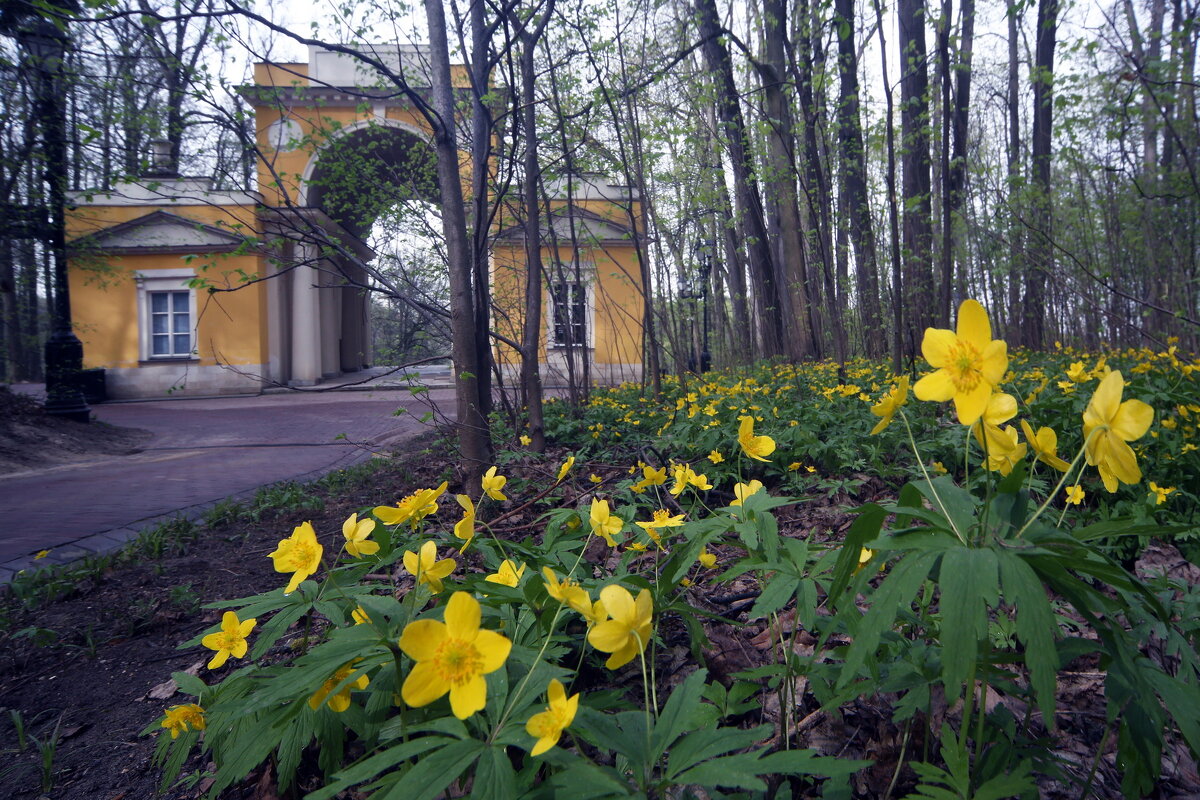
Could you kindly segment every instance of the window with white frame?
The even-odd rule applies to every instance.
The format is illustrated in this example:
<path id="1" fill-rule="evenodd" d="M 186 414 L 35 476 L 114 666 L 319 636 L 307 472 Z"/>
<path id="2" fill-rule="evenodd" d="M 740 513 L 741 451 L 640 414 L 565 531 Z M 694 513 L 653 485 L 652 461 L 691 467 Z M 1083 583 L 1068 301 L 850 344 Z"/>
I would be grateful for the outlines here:
<path id="1" fill-rule="evenodd" d="M 587 286 L 584 282 L 570 281 L 551 282 L 549 289 L 551 304 L 551 345 L 563 347 L 580 347 L 587 346 L 587 313 L 588 309 Z"/>
<path id="2" fill-rule="evenodd" d="M 196 358 L 196 317 L 195 292 L 188 285 L 196 273 L 190 269 L 163 269 L 159 270 L 140 270 L 134 273 L 138 289 L 139 345 L 140 360 L 146 361 Z"/>

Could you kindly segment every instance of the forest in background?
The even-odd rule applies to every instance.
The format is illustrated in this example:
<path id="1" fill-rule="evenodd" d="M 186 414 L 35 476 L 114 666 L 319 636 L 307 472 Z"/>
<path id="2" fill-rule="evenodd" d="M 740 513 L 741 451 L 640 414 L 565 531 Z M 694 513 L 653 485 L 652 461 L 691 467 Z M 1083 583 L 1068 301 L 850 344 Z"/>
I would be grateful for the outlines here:
<path id="1" fill-rule="evenodd" d="M 976 7 L 975 2 L 758 0 L 720 6 L 713 0 L 605 3 L 559 0 L 506 4 L 345 7 L 313 27 L 271 22 L 272 8 L 211 0 L 108 0 L 75 8 L 43 2 L 12 3 L 4 24 L 11 35 L 20 8 L 57 19 L 72 38 L 66 84 L 71 189 L 102 189 L 145 171 L 150 140 L 165 139 L 182 174 L 209 174 L 224 188 L 253 188 L 256 152 L 249 110 L 236 91 L 250 62 L 269 59 L 283 45 L 424 40 L 437 6 L 449 59 L 468 64 L 476 78 L 473 120 L 445 137 L 462 152 L 491 155 L 496 173 L 476 175 L 476 186 L 504 190 L 525 225 L 546 213 L 545 185 L 568 174 L 603 172 L 637 189 L 645 200 L 647 235 L 639 242 L 647 291 L 646 363 L 652 374 L 695 366 L 708 339 L 716 366 L 776 355 L 789 360 L 890 356 L 898 370 L 916 353 L 925 326 L 947 326 L 959 299 L 976 296 L 991 309 L 998 333 L 1015 345 L 1043 348 L 1057 341 L 1087 347 L 1133 344 L 1196 346 L 1200 131 L 1196 110 L 1196 0 L 1118 0 L 1093 7 L 1042 0 Z M 5 375 L 11 380 L 39 378 L 49 267 L 41 246 L 28 240 L 0 238 Z M 43 194 L 28 61 L 8 35 L 0 39 L 0 202 L 36 204 Z M 427 287 L 438 259 L 448 263 L 453 290 L 456 257 L 473 263 L 463 267 L 475 328 L 487 329 L 486 251 L 492 210 L 470 200 L 467 253 L 451 245 L 384 269 L 393 279 L 371 285 L 396 299 L 406 284 Z M 462 318 L 447 306 L 432 318 Z"/>

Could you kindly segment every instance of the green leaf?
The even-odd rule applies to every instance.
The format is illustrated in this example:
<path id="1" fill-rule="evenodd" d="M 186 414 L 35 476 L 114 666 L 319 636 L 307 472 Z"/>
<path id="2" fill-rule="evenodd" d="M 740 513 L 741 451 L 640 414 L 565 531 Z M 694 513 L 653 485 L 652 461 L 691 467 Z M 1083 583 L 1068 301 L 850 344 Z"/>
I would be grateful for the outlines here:
<path id="1" fill-rule="evenodd" d="M 828 594 L 835 604 L 841 600 L 841 596 L 848 585 L 858 564 L 858 558 L 864 543 L 878 536 L 886 514 L 883 508 L 875 504 L 868 504 L 859 509 L 859 514 L 848 530 L 833 571 L 833 577 Z"/>
<path id="2" fill-rule="evenodd" d="M 173 672 L 172 677 L 180 691 L 198 698 L 208 691 L 208 686 L 198 677 L 189 673 L 183 672 Z"/>
<path id="3" fill-rule="evenodd" d="M 701 701 L 707 675 L 706 669 L 697 669 L 675 688 L 654 725 L 650 741 L 651 754 L 649 760 L 656 761 L 686 729 L 696 707 Z"/>
<path id="4" fill-rule="evenodd" d="M 717 786 L 762 791 L 766 790 L 766 783 L 756 776 L 768 770 L 760 767 L 757 751 L 735 755 L 713 758 L 679 774 L 674 781 L 679 784 L 697 784 L 708 787 Z"/>
<path id="5" fill-rule="evenodd" d="M 480 760 L 474 776 L 473 789 L 471 797 L 480 800 L 508 800 L 517 796 L 516 787 L 516 775 L 504 747 L 491 746 L 487 748 Z"/>
<path id="6" fill-rule="evenodd" d="M 1016 634 L 1024 647 L 1026 664 L 1030 675 L 1030 681 L 1038 706 L 1047 722 L 1052 723 L 1054 719 L 1056 676 L 1060 663 L 1060 657 L 1055 645 L 1057 625 L 1045 588 L 1035 572 L 1019 555 L 1006 551 L 999 551 L 999 567 L 1006 600 L 1016 609 Z"/>
<path id="7" fill-rule="evenodd" d="M 941 621 L 940 636 L 943 648 L 942 663 L 942 677 L 949 703 L 958 698 L 961 689 L 976 662 L 979 640 L 987 636 L 987 604 L 995 605 L 998 592 L 996 554 L 991 550 L 960 547 L 947 550 L 943 557 L 939 576 Z"/>
<path id="8" fill-rule="evenodd" d="M 884 630 L 889 629 L 901 607 L 908 607 L 939 556 L 936 552 L 915 552 L 908 554 L 895 565 L 888 576 L 872 596 L 870 609 L 862 619 L 850 622 L 853 636 L 853 641 L 847 653 L 845 663 L 838 679 L 837 688 L 843 688 L 854 680 L 867 658 L 875 653 Z M 857 613 L 857 609 L 849 608 L 844 612 L 846 616 Z"/>
<path id="9" fill-rule="evenodd" d="M 945 514 L 947 518 L 947 524 L 956 529 L 961 534 L 970 528 L 975 519 L 978 502 L 968 491 L 959 486 L 948 476 L 939 476 L 930 481 L 915 481 L 914 484 L 930 503 L 933 509 Z"/>
<path id="10" fill-rule="evenodd" d="M 760 726 L 748 730 L 726 727 L 696 731 L 682 738 L 671 750 L 666 773 L 668 779 L 674 780 L 683 772 L 707 760 L 734 750 L 746 748 L 770 735 L 770 726 Z"/>
<path id="11" fill-rule="evenodd" d="M 792 598 L 799 586 L 801 580 L 790 575 L 776 573 L 773 577 L 767 580 L 762 592 L 756 601 L 749 615 L 748 620 L 764 618 L 785 606 Z"/>
<path id="12" fill-rule="evenodd" d="M 328 800 L 348 788 L 368 780 L 404 761 L 434 749 L 448 745 L 454 741 L 443 737 L 424 736 L 381 751 L 336 773 L 327 785 L 306 796 L 305 800 Z"/>
<path id="13" fill-rule="evenodd" d="M 443 790 L 479 758 L 485 747 L 484 743 L 474 740 L 454 742 L 433 753 L 425 756 L 384 794 L 381 800 L 432 800 L 442 794 Z"/>

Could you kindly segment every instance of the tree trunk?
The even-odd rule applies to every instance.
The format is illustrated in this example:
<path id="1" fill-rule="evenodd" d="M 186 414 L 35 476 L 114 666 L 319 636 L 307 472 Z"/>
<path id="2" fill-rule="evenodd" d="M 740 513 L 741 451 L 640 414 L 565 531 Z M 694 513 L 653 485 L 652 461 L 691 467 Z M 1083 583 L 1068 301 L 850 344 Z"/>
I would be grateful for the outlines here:
<path id="1" fill-rule="evenodd" d="M 437 159 L 437 177 L 449 266 L 450 304 L 452 331 L 452 357 L 455 376 L 457 422 L 460 450 L 467 484 L 475 487 L 492 459 L 492 444 L 483 402 L 479 392 L 479 375 L 488 365 L 479 361 L 475 325 L 474 297 L 472 292 L 473 260 L 468 244 L 466 218 L 454 125 L 455 111 L 443 0 L 424 0 L 430 40 L 431 84 L 432 105 L 436 114 L 433 135 Z"/>
<path id="2" fill-rule="evenodd" d="M 540 208 L 538 186 L 540 179 L 536 125 L 534 58 L 537 32 L 525 30 L 521 32 L 522 51 L 520 59 L 521 81 L 521 122 L 524 139 L 523 180 L 523 193 L 526 270 L 525 301 L 520 374 L 527 415 L 528 433 L 533 451 L 544 452 L 545 443 L 541 377 L 539 367 L 539 349 L 542 333 L 542 309 L 543 275 L 541 251 Z"/>
<path id="3" fill-rule="evenodd" d="M 857 52 L 855 47 L 854 0 L 835 0 L 834 28 L 838 33 L 840 95 L 838 109 L 839 137 L 841 160 L 841 193 L 842 213 L 847 222 L 855 259 L 859 317 L 865 353 L 872 358 L 882 356 L 886 349 L 885 334 L 879 300 L 879 282 L 875 240 L 867 193 L 865 151 L 860 119 Z"/>
<path id="4" fill-rule="evenodd" d="M 903 67 L 901 78 L 901 112 L 904 272 L 906 320 L 903 348 L 911 356 L 918 352 L 925 328 L 933 325 L 935 296 L 932 269 L 932 250 L 930 148 L 928 132 L 928 80 L 925 35 L 925 0 L 898 0 L 900 38 L 899 43 Z"/>
<path id="5" fill-rule="evenodd" d="M 1033 120 L 1031 158 L 1033 193 L 1031 208 L 1032 224 L 1038 229 L 1034 234 L 1026 271 L 1024 307 L 1024 344 L 1033 349 L 1042 349 L 1045 345 L 1045 292 L 1046 276 L 1053 270 L 1051 176 L 1054 53 L 1056 42 L 1058 0 L 1039 0 L 1035 61 L 1033 79 Z"/>

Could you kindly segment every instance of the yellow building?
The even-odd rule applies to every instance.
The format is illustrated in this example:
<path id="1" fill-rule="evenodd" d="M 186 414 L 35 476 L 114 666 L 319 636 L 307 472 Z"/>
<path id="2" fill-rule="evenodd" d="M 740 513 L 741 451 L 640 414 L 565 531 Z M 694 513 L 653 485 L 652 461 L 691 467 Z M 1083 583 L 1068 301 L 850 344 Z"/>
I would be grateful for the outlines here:
<path id="1" fill-rule="evenodd" d="M 255 84 L 240 90 L 255 110 L 259 160 L 256 192 L 221 191 L 204 178 L 171 176 L 160 162 L 158 173 L 102 191 L 74 193 L 68 213 L 69 269 L 73 322 L 84 347 L 84 366 L 105 368 L 109 395 L 118 398 L 258 392 L 267 385 L 305 386 L 370 364 L 371 341 L 367 323 L 370 250 L 364 243 L 382 203 L 374 183 L 404 181 L 415 194 L 434 202 L 430 132 L 416 106 L 429 90 L 423 49 L 393 45 L 376 47 L 373 55 L 415 87 L 410 97 L 379 87 L 354 58 L 312 47 L 307 63 L 256 65 Z M 593 381 L 621 380 L 641 375 L 641 273 L 632 236 L 640 229 L 640 209 L 627 190 L 589 175 L 572 186 L 573 203 L 556 199 L 544 241 L 546 333 L 542 354 L 551 373 L 565 369 L 565 354 L 589 361 Z M 520 323 L 524 277 L 523 234 L 502 221 L 497 222 L 493 271 L 496 329 Z M 453 78 L 465 95 L 467 74 L 457 67 Z M 497 361 L 512 364 L 512 352 L 500 347 Z"/>

